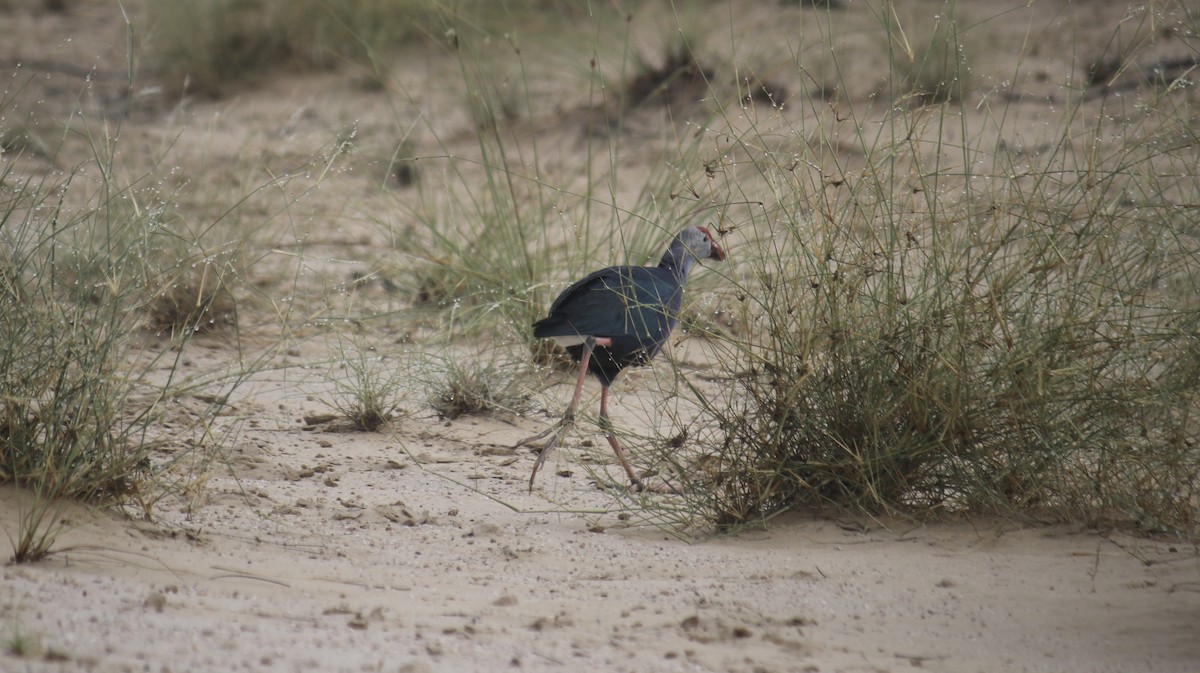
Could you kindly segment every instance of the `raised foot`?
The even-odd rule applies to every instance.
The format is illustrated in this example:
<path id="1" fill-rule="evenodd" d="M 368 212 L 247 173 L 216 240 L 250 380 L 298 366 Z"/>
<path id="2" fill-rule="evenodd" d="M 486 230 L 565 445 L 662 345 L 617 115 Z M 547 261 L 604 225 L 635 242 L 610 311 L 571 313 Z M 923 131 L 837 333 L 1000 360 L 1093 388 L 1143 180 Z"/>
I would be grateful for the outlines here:
<path id="1" fill-rule="evenodd" d="M 529 482 L 529 490 L 532 491 L 535 478 L 538 471 L 551 451 L 558 446 L 569 427 L 573 425 L 573 419 L 570 415 L 566 415 L 554 425 L 539 434 L 522 440 L 516 444 L 514 448 L 534 445 L 540 450 L 532 470 Z M 545 441 L 538 446 L 537 443 Z"/>

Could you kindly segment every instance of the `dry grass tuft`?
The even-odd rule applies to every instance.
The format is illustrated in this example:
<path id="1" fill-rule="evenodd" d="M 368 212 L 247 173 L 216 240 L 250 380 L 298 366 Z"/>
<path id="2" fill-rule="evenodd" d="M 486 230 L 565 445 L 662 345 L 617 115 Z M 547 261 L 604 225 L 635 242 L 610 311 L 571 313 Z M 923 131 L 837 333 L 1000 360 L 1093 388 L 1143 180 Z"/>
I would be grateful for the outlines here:
<path id="1" fill-rule="evenodd" d="M 463 362 L 447 361 L 443 379 L 433 384 L 428 402 L 440 418 L 451 420 L 470 415 L 481 415 L 499 411 L 520 412 L 528 407 L 529 395 L 525 392 L 524 377 L 519 369 L 501 366 L 493 362 Z"/>

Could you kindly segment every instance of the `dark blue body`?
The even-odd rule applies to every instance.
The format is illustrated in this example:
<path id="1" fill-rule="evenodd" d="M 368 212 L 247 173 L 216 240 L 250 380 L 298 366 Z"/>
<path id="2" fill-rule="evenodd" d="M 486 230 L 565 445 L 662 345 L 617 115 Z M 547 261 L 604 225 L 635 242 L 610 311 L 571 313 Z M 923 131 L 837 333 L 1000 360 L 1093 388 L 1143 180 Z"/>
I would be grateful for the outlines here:
<path id="1" fill-rule="evenodd" d="M 571 337 L 591 337 L 612 339 L 611 346 L 595 348 L 588 369 L 607 388 L 623 368 L 647 363 L 664 345 L 676 323 L 682 300 L 684 271 L 665 260 L 659 267 L 624 266 L 607 268 L 593 273 L 570 286 L 554 301 L 547 317 L 535 323 L 533 334 L 537 338 Z M 575 361 L 581 361 L 584 345 L 566 346 Z"/>

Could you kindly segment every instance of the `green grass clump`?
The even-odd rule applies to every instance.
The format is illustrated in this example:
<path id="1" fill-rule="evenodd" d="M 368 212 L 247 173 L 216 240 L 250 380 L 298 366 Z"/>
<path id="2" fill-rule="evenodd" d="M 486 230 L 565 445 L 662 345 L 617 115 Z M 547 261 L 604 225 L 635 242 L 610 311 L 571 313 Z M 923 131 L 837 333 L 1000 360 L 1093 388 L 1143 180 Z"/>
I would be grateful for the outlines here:
<path id="1" fill-rule="evenodd" d="M 765 213 L 738 224 L 746 243 L 735 253 L 743 266 L 731 279 L 751 334 L 745 339 L 721 339 L 721 361 L 731 368 L 727 389 L 692 388 L 712 424 L 701 432 L 703 449 L 688 497 L 720 524 L 745 524 L 789 509 L 837 506 L 866 512 L 923 516 L 967 512 L 1136 526 L 1147 532 L 1196 535 L 1200 526 L 1200 358 L 1200 231 L 1193 222 L 1200 184 L 1190 167 L 1197 159 L 1194 100 L 1184 95 L 1152 97 L 1152 104 L 1120 117 L 1100 104 L 1075 103 L 1046 151 L 1018 170 L 1010 153 L 977 137 L 948 142 L 944 129 L 959 131 L 960 114 L 945 105 L 937 114 L 893 108 L 882 135 L 857 135 L 867 149 L 864 167 L 836 180 L 759 150 L 765 139 L 752 136 L 744 145 L 751 161 L 721 167 L 738 190 L 765 174 Z M 819 148 L 801 156 L 801 166 L 826 167 L 839 160 Z M 1080 134 L 1119 136 L 1112 145 L 1076 141 Z"/>
<path id="2" fill-rule="evenodd" d="M 0 341 L 0 483 L 14 483 L 34 493 L 33 505 L 23 510 L 13 544 L 16 561 L 34 560 L 48 553 L 57 535 L 60 504 L 69 499 L 101 504 L 134 502 L 147 517 L 171 479 L 159 480 L 175 460 L 204 443 L 235 379 L 215 372 L 189 378 L 179 370 L 185 347 L 219 297 L 231 296 L 230 277 L 205 279 L 203 290 L 187 290 L 198 308 L 165 316 L 161 304 L 163 295 L 179 282 L 179 231 L 164 216 L 164 209 L 145 208 L 143 187 L 124 185 L 113 176 L 109 143 L 93 138 L 94 158 L 65 173 L 22 172 L 32 164 L 14 155 L 0 176 Z M 203 407 L 189 411 L 172 438 L 155 431 L 165 414 L 177 411 L 175 402 L 202 390 Z M 158 449 L 196 441 L 169 460 L 156 460 Z"/>
<path id="3" fill-rule="evenodd" d="M 494 361 L 460 362 L 456 360 L 446 360 L 443 375 L 430 383 L 429 404 L 440 418 L 451 420 L 470 415 L 481 415 L 500 411 L 509 412 L 520 412 L 528 406 L 528 396 L 522 372 L 527 370 L 521 367 L 503 366 Z"/>
<path id="4" fill-rule="evenodd" d="M 237 263 L 236 256 L 218 254 L 184 258 L 170 265 L 161 278 L 156 279 L 156 287 L 150 288 L 152 296 L 147 308 L 149 328 L 157 332 L 178 335 L 186 332 L 197 333 L 236 328 L 237 318 L 237 304 L 231 286 L 240 275 L 235 269 Z"/>
<path id="5" fill-rule="evenodd" d="M 125 421 L 123 404 L 133 393 L 135 381 L 122 370 L 130 347 L 128 336 L 141 328 L 144 317 L 137 311 L 132 288 L 125 282 L 139 261 L 121 242 L 96 230 L 91 214 L 61 221 L 52 208 L 36 185 L 6 183 L 0 206 L 4 268 L 0 290 L 0 335 L 6 346 L 0 358 L 0 374 L 5 392 L 0 423 L 0 478 L 32 485 L 51 496 L 101 500 L 128 493 L 147 455 L 128 434 L 137 431 Z M 54 186 L 55 191 L 72 188 L 67 184 Z"/>
<path id="6" fill-rule="evenodd" d="M 144 370 L 130 363 L 143 355 L 138 337 L 145 331 L 151 297 L 144 274 L 148 250 L 130 244 L 129 234 L 145 222 L 129 222 L 115 213 L 116 199 L 73 216 L 48 199 L 46 194 L 74 190 L 71 180 L 51 187 L 6 180 L 0 199 L 0 246 L 3 268 L 0 278 L 0 337 L 6 345 L 0 353 L 0 483 L 15 483 L 34 491 L 38 503 L 26 512 L 14 544 L 16 561 L 33 560 L 47 553 L 55 537 L 56 500 L 71 498 L 100 504 L 142 499 L 156 471 L 150 459 L 159 442 L 150 431 L 161 414 L 163 402 L 177 391 L 174 385 L 150 385 L 142 378 L 163 363 L 152 357 Z"/>
<path id="7" fill-rule="evenodd" d="M 1200 303 L 1193 291 L 1178 291 L 1199 281 L 1200 240 L 1180 236 L 1168 221 L 1151 234 L 1173 245 L 1164 256 L 1131 242 L 1123 219 L 1086 214 L 1065 222 L 1036 209 L 982 220 L 938 218 L 938 228 L 967 230 L 960 236 L 928 236 L 912 244 L 884 223 L 885 240 L 845 233 L 831 220 L 816 223 L 816 230 L 780 232 L 795 248 L 795 273 L 760 300 L 764 328 L 755 345 L 740 353 L 754 374 L 738 380 L 728 403 L 709 403 L 724 435 L 715 451 L 724 467 L 697 491 L 713 493 L 712 510 L 720 522 L 746 522 L 783 509 L 833 503 L 874 512 L 972 511 L 1087 520 L 1128 517 L 1149 530 L 1194 530 L 1200 458 L 1195 445 L 1200 396 L 1194 335 L 1200 324 Z M 1169 292 L 1164 275 L 1175 275 L 1179 286 Z"/>
<path id="8" fill-rule="evenodd" d="M 405 399 L 408 372 L 400 369 L 384 355 L 387 349 L 365 341 L 360 337 L 356 336 L 348 340 L 342 340 L 336 350 L 339 354 L 339 368 L 344 371 L 344 375 L 333 377 L 334 391 L 330 404 L 351 422 L 356 430 L 371 432 L 379 430 L 389 423 L 400 410 Z"/>

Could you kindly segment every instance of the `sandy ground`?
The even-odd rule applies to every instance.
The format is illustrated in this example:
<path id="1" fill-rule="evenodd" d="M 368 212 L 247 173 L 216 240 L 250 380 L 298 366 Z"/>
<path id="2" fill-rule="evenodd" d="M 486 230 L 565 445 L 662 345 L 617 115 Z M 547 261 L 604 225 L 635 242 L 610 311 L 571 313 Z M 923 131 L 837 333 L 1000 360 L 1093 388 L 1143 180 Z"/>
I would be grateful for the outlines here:
<path id="1" fill-rule="evenodd" d="M 419 405 L 380 434 L 344 431 L 336 421 L 312 426 L 301 420 L 329 412 L 330 384 L 319 369 L 281 367 L 237 390 L 224 451 L 188 499 L 166 498 L 149 524 L 122 512 L 99 512 L 67 505 L 62 533 L 49 560 L 0 569 L 0 671 L 387 671 L 394 672 L 523 670 L 821 672 L 1200 671 L 1200 554 L 1194 545 L 1097 532 L 1082 526 L 1036 526 L 989 520 L 922 525 L 795 515 L 734 536 L 677 535 L 652 515 L 670 496 L 622 500 L 597 490 L 581 457 L 599 460 L 611 476 L 618 472 L 596 428 L 582 425 L 569 448 L 552 456 L 532 494 L 525 488 L 534 455 L 510 447 L 545 426 L 547 415 L 497 415 L 444 422 Z M 336 73 L 283 74 L 215 101 L 184 98 L 171 104 L 153 86 L 142 89 L 121 130 L 134 151 L 165 153 L 182 168 L 183 206 L 219 213 L 221 190 L 241 190 L 323 155 L 331 139 L 353 123 L 361 145 L 411 127 L 418 145 L 471 151 L 470 121 L 451 99 L 430 95 L 421 114 L 383 105 L 381 96 Z M 120 116 L 124 35 L 111 2 L 88 0 L 63 13 L 41 11 L 34 2 L 0 3 L 0 58 L 5 69 L 22 62 L 44 71 L 31 85 L 44 100 Z M 396 211 L 369 180 L 373 155 L 366 151 L 289 212 L 291 230 L 270 245 L 307 240 L 310 294 L 378 263 L 371 234 Z M 997 34 L 1042 36 L 1080 30 L 1079 14 L 1115 23 L 1128 13 L 1119 3 L 1073 3 L 1069 11 L 1038 4 L 994 21 Z M 585 96 L 577 92 L 557 97 L 539 123 L 515 123 L 514 137 L 548 136 L 540 155 L 551 177 L 582 143 L 569 108 Z M 227 367 L 240 348 L 269 349 L 272 313 L 244 317 L 242 344 L 220 333 L 194 340 L 184 373 Z M 1054 111 L 1055 68 L 1080 68 L 1071 55 L 1049 48 L 1023 62 L 1028 97 L 1048 103 L 1014 111 L 1029 118 L 1029 143 Z M 661 392 L 652 372 L 634 372 L 618 386 L 618 426 L 646 420 L 619 409 L 650 409 Z M 412 59 L 393 75 L 406 91 L 432 91 L 455 74 L 456 63 L 431 57 Z M 0 525 L 12 536 L 29 496 L 0 487 Z M 286 350 L 293 363 L 322 361 L 331 341 L 317 338 Z M 775 8 L 758 15 L 737 2 L 735 15 L 764 27 L 805 10 Z M 850 97 L 869 97 L 879 84 L 867 66 L 846 76 Z M 554 410 L 570 393 L 565 375 L 539 401 Z M 635 142 L 652 137 L 657 119 L 651 114 L 630 125 Z M 1112 30 L 1077 35 L 1079 50 L 1103 42 Z M 660 161 L 659 154 L 629 150 L 623 161 Z M 87 152 L 66 144 L 59 162 Z M 978 15 L 992 12 L 985 3 L 962 3 Z M 871 16 L 851 1 L 847 17 Z M 865 39 L 850 27 L 846 43 Z M 577 451 L 584 439 L 598 450 Z"/>
<path id="2" fill-rule="evenodd" d="M 1194 548 L 1119 536 L 1104 537 L 1073 527 L 1017 528 L 997 522 L 867 530 L 847 522 L 799 518 L 775 521 L 768 529 L 688 543 L 650 527 L 622 528 L 617 517 L 601 515 L 607 503 L 585 480 L 547 475 L 544 489 L 574 509 L 596 508 L 595 515 L 556 511 L 543 492 L 523 493 L 531 457 L 512 463 L 466 441 L 430 440 L 428 470 L 403 459 L 388 436 L 248 432 L 238 456 L 240 483 L 226 477 L 211 480 L 208 503 L 180 526 L 136 524 L 112 514 L 72 512 L 57 555 L 41 563 L 3 568 L 5 626 L 37 639 L 49 658 L 2 658 L 6 671 L 191 671 L 245 670 L 382 671 L 608 670 L 617 671 L 1194 671 L 1200 655 L 1195 626 L 1200 607 L 1200 562 Z M 9 526 L 18 496 L 6 489 L 0 504 Z M 499 438 L 513 431 L 482 421 L 476 428 Z"/>

